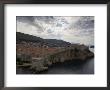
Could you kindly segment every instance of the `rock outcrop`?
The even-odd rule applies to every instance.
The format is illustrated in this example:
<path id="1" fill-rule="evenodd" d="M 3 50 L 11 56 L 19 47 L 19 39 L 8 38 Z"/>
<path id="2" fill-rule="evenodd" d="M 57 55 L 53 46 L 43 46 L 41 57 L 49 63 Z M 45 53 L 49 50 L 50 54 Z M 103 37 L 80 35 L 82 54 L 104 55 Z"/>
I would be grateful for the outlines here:
<path id="1" fill-rule="evenodd" d="M 21 59 L 23 62 L 23 58 L 24 59 L 27 59 L 28 62 L 29 64 L 30 62 L 30 67 L 28 69 L 34 70 L 32 71 L 35 73 L 36 73 L 46 70 L 48 70 L 48 67 L 53 64 L 56 63 L 60 62 L 62 63 L 66 61 L 73 60 L 79 60 L 84 61 L 89 59 L 90 58 L 94 57 L 94 53 L 90 51 L 88 47 L 83 45 L 76 45 L 72 47 L 64 48 L 62 49 L 57 52 L 50 54 L 44 56 L 40 58 L 35 58 L 31 57 L 31 58 L 28 56 L 27 57 L 29 57 L 28 60 L 25 55 L 24 56 L 22 55 Z M 24 63 L 23 68 L 25 65 Z M 29 58 L 30 60 L 30 61 L 29 63 Z M 25 60 L 24 60 L 25 61 L 27 61 Z"/>
<path id="2" fill-rule="evenodd" d="M 22 33 L 18 32 L 16 34 L 17 39 L 16 37 L 16 51 L 17 55 L 16 62 L 16 66 L 20 68 L 25 68 L 26 70 L 28 69 L 32 71 L 34 72 L 32 73 L 36 73 L 46 70 L 48 70 L 49 66 L 59 62 L 61 63 L 72 60 L 79 60 L 84 61 L 89 59 L 90 58 L 94 57 L 94 53 L 89 50 L 89 47 L 88 47 L 84 45 L 72 44 L 68 42 L 62 40 L 52 39 L 45 39 L 38 37 Z"/>

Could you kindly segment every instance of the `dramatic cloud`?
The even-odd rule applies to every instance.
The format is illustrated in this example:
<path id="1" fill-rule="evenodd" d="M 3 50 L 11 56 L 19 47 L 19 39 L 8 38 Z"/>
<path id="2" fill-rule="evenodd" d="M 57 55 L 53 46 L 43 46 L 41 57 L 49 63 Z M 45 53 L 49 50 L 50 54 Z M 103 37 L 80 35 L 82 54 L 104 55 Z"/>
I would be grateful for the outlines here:
<path id="1" fill-rule="evenodd" d="M 65 16 L 67 17 L 63 16 L 17 16 L 17 32 L 21 32 L 29 34 L 43 38 L 48 39 L 59 39 L 73 43 L 78 43 L 85 44 L 89 45 L 87 44 L 94 44 L 94 17 L 92 16 Z"/>

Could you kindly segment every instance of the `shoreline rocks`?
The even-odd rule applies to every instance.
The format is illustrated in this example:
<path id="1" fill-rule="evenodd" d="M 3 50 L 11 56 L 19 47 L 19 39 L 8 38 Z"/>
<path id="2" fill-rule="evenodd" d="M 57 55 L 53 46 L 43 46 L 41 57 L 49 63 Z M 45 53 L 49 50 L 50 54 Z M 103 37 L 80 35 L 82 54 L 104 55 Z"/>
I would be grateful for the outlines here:
<path id="1" fill-rule="evenodd" d="M 31 56 L 31 58 L 28 56 L 30 60 L 29 64 L 30 62 L 30 67 L 27 69 L 30 69 L 34 71 L 34 73 L 42 72 L 43 71 L 48 70 L 49 66 L 50 66 L 56 63 L 56 64 L 60 62 L 61 63 L 72 60 L 76 60 L 85 61 L 89 59 L 94 57 L 94 53 L 90 51 L 88 47 L 84 45 L 75 45 L 77 46 L 65 48 L 61 50 L 60 50 L 57 52 L 47 55 L 43 56 L 45 57 L 37 58 L 32 58 Z M 21 54 L 21 60 L 22 60 L 26 58 L 28 60 L 26 57 L 26 55 L 24 55 L 24 58 Z M 25 61 L 27 60 L 23 60 Z"/>

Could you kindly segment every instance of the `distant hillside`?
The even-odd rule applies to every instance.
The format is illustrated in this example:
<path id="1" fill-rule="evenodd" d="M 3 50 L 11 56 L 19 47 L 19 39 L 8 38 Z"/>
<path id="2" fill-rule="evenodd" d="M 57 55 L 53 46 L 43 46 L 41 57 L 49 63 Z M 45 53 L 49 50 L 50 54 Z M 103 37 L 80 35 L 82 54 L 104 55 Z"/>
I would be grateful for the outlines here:
<path id="1" fill-rule="evenodd" d="M 71 43 L 61 40 L 53 39 L 43 39 L 39 37 L 34 36 L 27 34 L 22 33 L 20 32 L 16 32 L 16 42 L 19 43 L 22 41 L 29 42 L 40 43 L 42 45 L 46 45 L 50 47 L 65 47 L 69 45 L 71 45 Z"/>
<path id="2" fill-rule="evenodd" d="M 27 34 L 22 33 L 20 32 L 16 32 L 16 41 L 19 42 L 23 41 L 30 42 L 39 42 L 43 41 L 43 39 L 39 37 L 34 36 Z"/>

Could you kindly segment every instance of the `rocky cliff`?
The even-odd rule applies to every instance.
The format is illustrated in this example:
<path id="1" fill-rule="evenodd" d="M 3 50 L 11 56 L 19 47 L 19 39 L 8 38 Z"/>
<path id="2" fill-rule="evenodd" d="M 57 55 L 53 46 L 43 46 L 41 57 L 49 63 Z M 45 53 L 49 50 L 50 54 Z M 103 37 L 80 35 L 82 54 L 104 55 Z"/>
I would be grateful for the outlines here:
<path id="1" fill-rule="evenodd" d="M 51 39 L 43 39 L 39 37 L 34 36 L 17 32 L 16 45 L 16 54 L 17 52 L 16 61 L 16 66 L 19 68 L 25 68 L 33 71 L 33 73 L 37 73 L 45 70 L 48 70 L 49 66 L 59 62 L 61 63 L 72 60 L 79 60 L 84 61 L 89 59 L 90 58 L 94 57 L 94 53 L 90 51 L 88 47 L 84 45 L 71 44 L 71 43 L 61 40 Z"/>
<path id="2" fill-rule="evenodd" d="M 48 68 L 51 64 L 52 65 L 56 63 L 60 63 L 58 62 L 62 63 L 66 61 L 73 60 L 79 60 L 84 61 L 89 59 L 90 58 L 94 57 L 94 53 L 90 51 L 88 47 L 83 45 L 76 45 L 73 47 L 64 48 L 58 51 L 51 54 L 45 55 L 44 56 L 39 58 L 35 58 L 31 57 L 31 59 L 28 55 L 27 58 L 28 56 L 30 60 L 29 64 L 30 62 L 30 67 L 27 68 L 33 70 L 34 73 L 36 73 L 46 70 L 48 70 Z M 19 56 L 18 58 L 21 58 L 22 61 L 24 56 L 25 57 L 24 60 L 26 57 L 26 55 L 23 56 L 22 54 L 21 57 Z M 26 62 L 25 64 L 24 62 L 21 66 L 21 67 L 25 67 L 25 65 L 27 66 Z M 27 60 L 28 62 L 28 59 Z"/>

